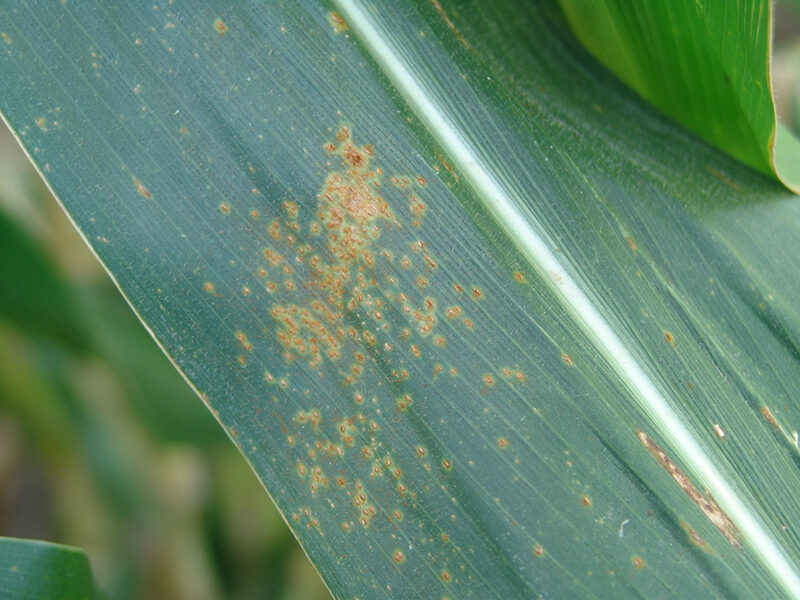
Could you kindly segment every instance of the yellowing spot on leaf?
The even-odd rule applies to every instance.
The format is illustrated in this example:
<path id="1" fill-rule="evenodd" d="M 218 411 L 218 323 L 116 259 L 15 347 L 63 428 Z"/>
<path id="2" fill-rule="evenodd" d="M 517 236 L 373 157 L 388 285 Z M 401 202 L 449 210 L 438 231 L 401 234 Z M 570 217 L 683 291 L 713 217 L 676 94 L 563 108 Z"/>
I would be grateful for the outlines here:
<path id="1" fill-rule="evenodd" d="M 644 561 L 640 556 L 636 555 L 635 555 L 631 557 L 631 561 L 634 567 L 638 570 L 644 569 L 646 565 Z"/>
<path id="2" fill-rule="evenodd" d="M 0 36 L 7 45 L 11 45 L 12 41 L 10 37 L 7 33 L 3 32 L 1 34 L 0 32 Z"/>

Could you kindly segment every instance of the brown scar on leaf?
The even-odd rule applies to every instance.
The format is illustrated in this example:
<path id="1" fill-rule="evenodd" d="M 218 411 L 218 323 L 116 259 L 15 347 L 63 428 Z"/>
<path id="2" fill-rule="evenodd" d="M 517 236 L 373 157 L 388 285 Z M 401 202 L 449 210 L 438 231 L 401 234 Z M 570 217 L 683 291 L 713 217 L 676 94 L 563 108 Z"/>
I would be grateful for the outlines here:
<path id="1" fill-rule="evenodd" d="M 348 339 L 352 339 L 345 321 L 345 313 L 363 303 L 376 262 L 376 243 L 385 224 L 400 225 L 388 203 L 378 192 L 382 178 L 382 169 L 370 166 L 375 151 L 370 145 L 360 146 L 352 140 L 350 126 L 342 125 L 335 135 L 335 140 L 324 145 L 324 150 L 338 158 L 341 164 L 329 172 L 318 195 L 316 218 L 312 226 L 325 233 L 326 251 L 324 257 L 316 257 L 309 261 L 310 272 L 305 285 L 321 297 L 301 304 L 290 303 L 273 305 L 271 315 L 278 324 L 277 337 L 284 350 L 284 357 L 291 361 L 306 355 L 315 369 L 326 360 L 337 361 L 345 350 Z M 352 383 L 361 376 L 363 368 L 355 364 L 355 370 L 346 376 L 346 383 Z M 374 340 L 374 334 L 364 331 L 364 341 Z"/>
<path id="2" fill-rule="evenodd" d="M 702 550 L 709 554 L 714 555 L 714 552 L 701 536 L 686 522 L 680 519 L 679 523 L 681 527 L 687 534 L 691 543 Z"/>
<path id="3" fill-rule="evenodd" d="M 333 28 L 335 34 L 339 34 L 348 30 L 349 30 L 349 27 L 342 17 L 338 13 L 334 12 L 330 12 L 328 15 L 328 20 Z"/>
<path id="4" fill-rule="evenodd" d="M 433 6 L 442 18 L 446 25 L 451 29 L 458 39 L 465 47 L 465 48 L 470 49 L 470 46 L 459 30 L 447 15 L 442 6 L 438 0 L 430 0 L 431 5 Z"/>
<path id="5" fill-rule="evenodd" d="M 719 506 L 709 492 L 701 493 L 694 485 L 689 478 L 644 431 L 637 429 L 636 433 L 637 437 L 642 444 L 654 457 L 673 479 L 728 541 L 734 548 L 741 548 L 740 533 L 735 524 Z"/>
<path id="6" fill-rule="evenodd" d="M 766 421 L 771 427 L 777 431 L 782 431 L 782 429 L 774 416 L 766 405 L 765 405 L 759 410 Z"/>
<path id="7" fill-rule="evenodd" d="M 214 28 L 218 35 L 222 35 L 226 33 L 228 29 L 226 24 L 218 17 L 214 22 Z"/>
<path id="8" fill-rule="evenodd" d="M 740 187 L 721 172 L 717 171 L 710 166 L 706 166 L 706 171 L 713 176 L 720 180 L 727 185 L 735 190 L 740 191 Z"/>
<path id="9" fill-rule="evenodd" d="M 140 195 L 147 199 L 151 199 L 152 195 L 147 189 L 135 176 L 130 176 L 137 190 Z"/>

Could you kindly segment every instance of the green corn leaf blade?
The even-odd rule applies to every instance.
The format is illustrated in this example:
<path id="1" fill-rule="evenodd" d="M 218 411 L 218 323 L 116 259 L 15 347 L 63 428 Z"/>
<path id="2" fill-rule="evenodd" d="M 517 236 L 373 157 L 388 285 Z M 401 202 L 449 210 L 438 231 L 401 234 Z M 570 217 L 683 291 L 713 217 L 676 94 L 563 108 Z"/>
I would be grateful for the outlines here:
<path id="1" fill-rule="evenodd" d="M 350 0 L 328 2 L 276 2 L 133 5 L 18 3 L 0 9 L 3 36 L 0 107 L 28 153 L 149 329 L 240 448 L 337 598 L 691 597 L 696 598 L 800 597 L 798 410 L 800 315 L 797 255 L 800 203 L 790 192 L 692 137 L 627 91 L 574 41 L 555 3 L 412 2 L 399 6 Z"/>
<path id="2" fill-rule="evenodd" d="M 766 173 L 773 173 L 794 192 L 800 191 L 800 140 L 777 119 L 772 95 L 770 70 L 773 3 L 765 0 L 736 2 L 649 0 L 559 0 L 575 34 L 600 61 L 646 99 L 675 119 L 713 144 L 749 165 Z"/>
<path id="3" fill-rule="evenodd" d="M 55 598 L 62 600 L 99 600 L 104 597 L 97 589 L 86 554 L 77 548 L 39 541 L 0 537 L 0 587 L 3 591 L 3 597 L 12 600 L 51 600 Z"/>

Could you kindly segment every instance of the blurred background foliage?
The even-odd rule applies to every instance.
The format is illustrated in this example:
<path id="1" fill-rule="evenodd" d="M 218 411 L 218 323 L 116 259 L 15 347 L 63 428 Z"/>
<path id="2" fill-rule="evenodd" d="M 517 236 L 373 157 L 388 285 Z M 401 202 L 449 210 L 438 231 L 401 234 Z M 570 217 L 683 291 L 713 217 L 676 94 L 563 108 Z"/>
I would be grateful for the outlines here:
<path id="1" fill-rule="evenodd" d="M 124 600 L 154 598 L 209 600 L 220 598 L 244 599 L 313 600 L 331 597 L 250 469 L 212 417 L 150 338 L 33 170 L 4 125 L 0 131 L 0 486 L 0 535 L 40 539 L 78 546 L 87 551 L 98 581 L 109 597 Z M 781 119 L 800 135 L 800 0 L 784 0 L 776 8 L 773 67 L 776 102 Z"/>
<path id="2" fill-rule="evenodd" d="M 331 597 L 241 455 L 146 332 L 27 161 L 4 125 L 0 134 L 0 535 L 40 539 L 78 546 L 87 550 L 97 579 L 110 598 L 121 599 L 322 599 Z"/>

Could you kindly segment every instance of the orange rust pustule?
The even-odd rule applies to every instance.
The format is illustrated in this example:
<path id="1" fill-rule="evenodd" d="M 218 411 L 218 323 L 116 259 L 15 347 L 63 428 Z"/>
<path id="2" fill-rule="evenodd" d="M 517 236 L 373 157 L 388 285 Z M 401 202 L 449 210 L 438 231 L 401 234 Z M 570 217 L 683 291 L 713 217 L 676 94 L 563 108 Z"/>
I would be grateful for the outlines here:
<path id="1" fill-rule="evenodd" d="M 276 335 L 288 360 L 306 356 L 312 366 L 317 367 L 327 360 L 339 360 L 348 339 L 357 340 L 360 334 L 367 343 L 374 342 L 374 334 L 366 331 L 360 333 L 345 323 L 345 313 L 361 305 L 369 295 L 368 290 L 374 284 L 372 272 L 380 250 L 374 248 L 385 223 L 401 226 L 386 200 L 379 194 L 383 172 L 370 166 L 375 150 L 370 146 L 359 146 L 352 141 L 349 127 L 341 126 L 334 139 L 323 147 L 327 152 L 339 158 L 341 166 L 328 174 L 317 197 L 316 219 L 311 226 L 312 234 L 321 236 L 325 245 L 325 256 L 311 256 L 306 262 L 310 272 L 305 284 L 314 292 L 314 299 L 302 304 L 277 304 L 272 306 L 272 317 L 280 324 Z M 264 249 L 267 261 L 273 269 L 284 261 L 284 256 L 270 249 Z M 346 378 L 347 383 L 353 383 L 362 375 L 363 367 L 357 359 Z M 274 221 L 269 227 L 269 235 L 274 241 L 281 239 L 280 225 Z M 297 206 L 293 204 L 286 210 L 293 209 L 292 219 L 297 217 Z"/>
<path id="2" fill-rule="evenodd" d="M 701 493 L 691 481 L 654 441 L 643 431 L 637 429 L 636 434 L 641 443 L 667 472 L 678 485 L 700 509 L 703 513 L 735 549 L 741 547 L 740 539 L 741 535 L 737 527 L 724 511 L 719 506 L 709 492 Z"/>

